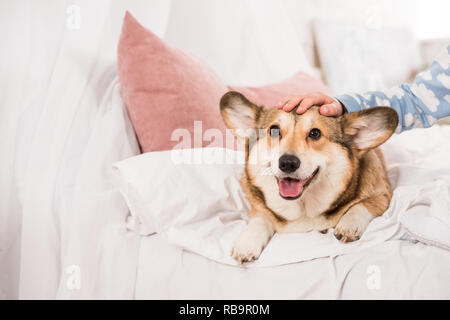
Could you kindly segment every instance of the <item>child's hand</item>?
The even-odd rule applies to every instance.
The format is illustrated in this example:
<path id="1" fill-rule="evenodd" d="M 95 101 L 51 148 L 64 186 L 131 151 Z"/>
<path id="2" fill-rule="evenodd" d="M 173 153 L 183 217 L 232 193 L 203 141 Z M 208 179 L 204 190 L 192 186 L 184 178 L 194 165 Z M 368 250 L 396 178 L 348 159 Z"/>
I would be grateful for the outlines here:
<path id="1" fill-rule="evenodd" d="M 297 95 L 291 96 L 284 99 L 275 106 L 279 109 L 282 109 L 287 112 L 289 112 L 293 109 L 298 106 L 296 113 L 301 114 L 308 110 L 311 106 L 320 106 L 320 114 L 328 116 L 338 116 L 342 115 L 343 111 L 343 107 L 341 103 L 337 100 L 331 97 L 321 93 L 306 93 L 308 94 Z"/>

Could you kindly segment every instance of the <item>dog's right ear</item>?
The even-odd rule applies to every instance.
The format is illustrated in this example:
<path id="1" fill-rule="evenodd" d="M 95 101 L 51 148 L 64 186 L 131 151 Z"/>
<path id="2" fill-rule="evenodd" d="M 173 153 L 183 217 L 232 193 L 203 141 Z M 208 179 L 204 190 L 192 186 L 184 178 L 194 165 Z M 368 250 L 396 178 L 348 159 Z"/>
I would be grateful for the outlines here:
<path id="1" fill-rule="evenodd" d="M 243 95 L 235 91 L 229 91 L 220 99 L 220 108 L 222 117 L 227 127 L 232 130 L 235 136 L 243 140 L 251 135 L 255 131 L 257 119 L 259 118 L 262 108 L 252 103 Z"/>

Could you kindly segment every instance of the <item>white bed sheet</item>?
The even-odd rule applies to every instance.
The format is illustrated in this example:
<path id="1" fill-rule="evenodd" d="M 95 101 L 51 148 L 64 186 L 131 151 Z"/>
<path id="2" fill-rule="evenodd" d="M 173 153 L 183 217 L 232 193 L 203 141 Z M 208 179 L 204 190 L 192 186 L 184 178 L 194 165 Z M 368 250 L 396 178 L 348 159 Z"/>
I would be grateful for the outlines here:
<path id="1" fill-rule="evenodd" d="M 450 271 L 450 252 L 437 247 L 405 240 L 396 240 L 382 243 L 361 252 L 274 267 L 252 268 L 237 267 L 218 263 L 170 244 L 159 235 L 144 237 L 141 242 L 135 292 L 135 299 L 450 299 Z"/>

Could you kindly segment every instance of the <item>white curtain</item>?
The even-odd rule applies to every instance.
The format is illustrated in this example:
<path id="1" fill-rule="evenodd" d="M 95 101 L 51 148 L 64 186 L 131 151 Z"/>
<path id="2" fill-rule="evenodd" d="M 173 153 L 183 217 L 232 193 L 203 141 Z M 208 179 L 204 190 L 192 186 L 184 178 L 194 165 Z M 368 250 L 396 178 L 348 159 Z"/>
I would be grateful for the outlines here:
<path id="1" fill-rule="evenodd" d="M 125 5 L 104 0 L 100 1 L 21 1 L 1 4 L 2 39 L 1 50 L 2 73 L 1 80 L 2 87 L 1 128 L 3 134 L 1 160 L 1 240 L 0 249 L 1 298 L 133 298 L 135 268 L 140 240 L 125 229 L 124 222 L 128 211 L 121 197 L 111 183 L 110 169 L 113 162 L 138 153 L 137 143 L 120 97 L 120 88 L 116 74 L 116 47 Z M 155 2 L 133 1 L 127 5 L 132 11 L 135 7 L 143 19 L 153 21 L 149 26 L 159 34 L 163 32 L 165 20 L 161 14 L 169 8 L 170 2 Z M 159 10 L 142 10 L 146 5 Z"/>
<path id="2" fill-rule="evenodd" d="M 238 85 L 261 85 L 282 80 L 298 71 L 311 72 L 311 68 L 301 47 L 296 34 L 294 21 L 290 18 L 285 5 L 283 1 L 239 0 L 216 1 L 200 0 L 172 0 L 172 4 L 165 34 L 165 38 L 170 44 L 188 51 L 207 61 L 227 84 Z"/>
<path id="3" fill-rule="evenodd" d="M 209 63 L 228 84 L 261 84 L 278 80 L 299 70 L 308 71 L 309 66 L 299 45 L 295 43 L 295 32 L 287 18 L 283 1 L 211 1 L 155 0 L 113 1 L 107 0 L 41 1 L 0 2 L 0 122 L 1 150 L 0 159 L 0 298 L 133 298 L 140 239 L 124 227 L 128 209 L 111 180 L 111 164 L 138 153 L 137 143 L 120 96 L 120 87 L 116 74 L 116 48 L 124 13 L 127 8 L 148 28 L 174 45 L 198 55 Z"/>

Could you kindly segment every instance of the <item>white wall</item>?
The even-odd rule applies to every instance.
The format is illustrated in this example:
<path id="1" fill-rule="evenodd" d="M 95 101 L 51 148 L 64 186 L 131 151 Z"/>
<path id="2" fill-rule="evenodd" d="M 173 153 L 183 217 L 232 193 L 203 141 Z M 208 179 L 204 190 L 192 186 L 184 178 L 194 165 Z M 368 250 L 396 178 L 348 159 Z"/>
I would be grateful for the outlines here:
<path id="1" fill-rule="evenodd" d="M 417 21 L 415 31 L 418 38 L 422 40 L 442 38 L 450 38 L 450 21 L 449 17 L 450 13 L 450 0 L 416 0 L 417 16 Z"/>

